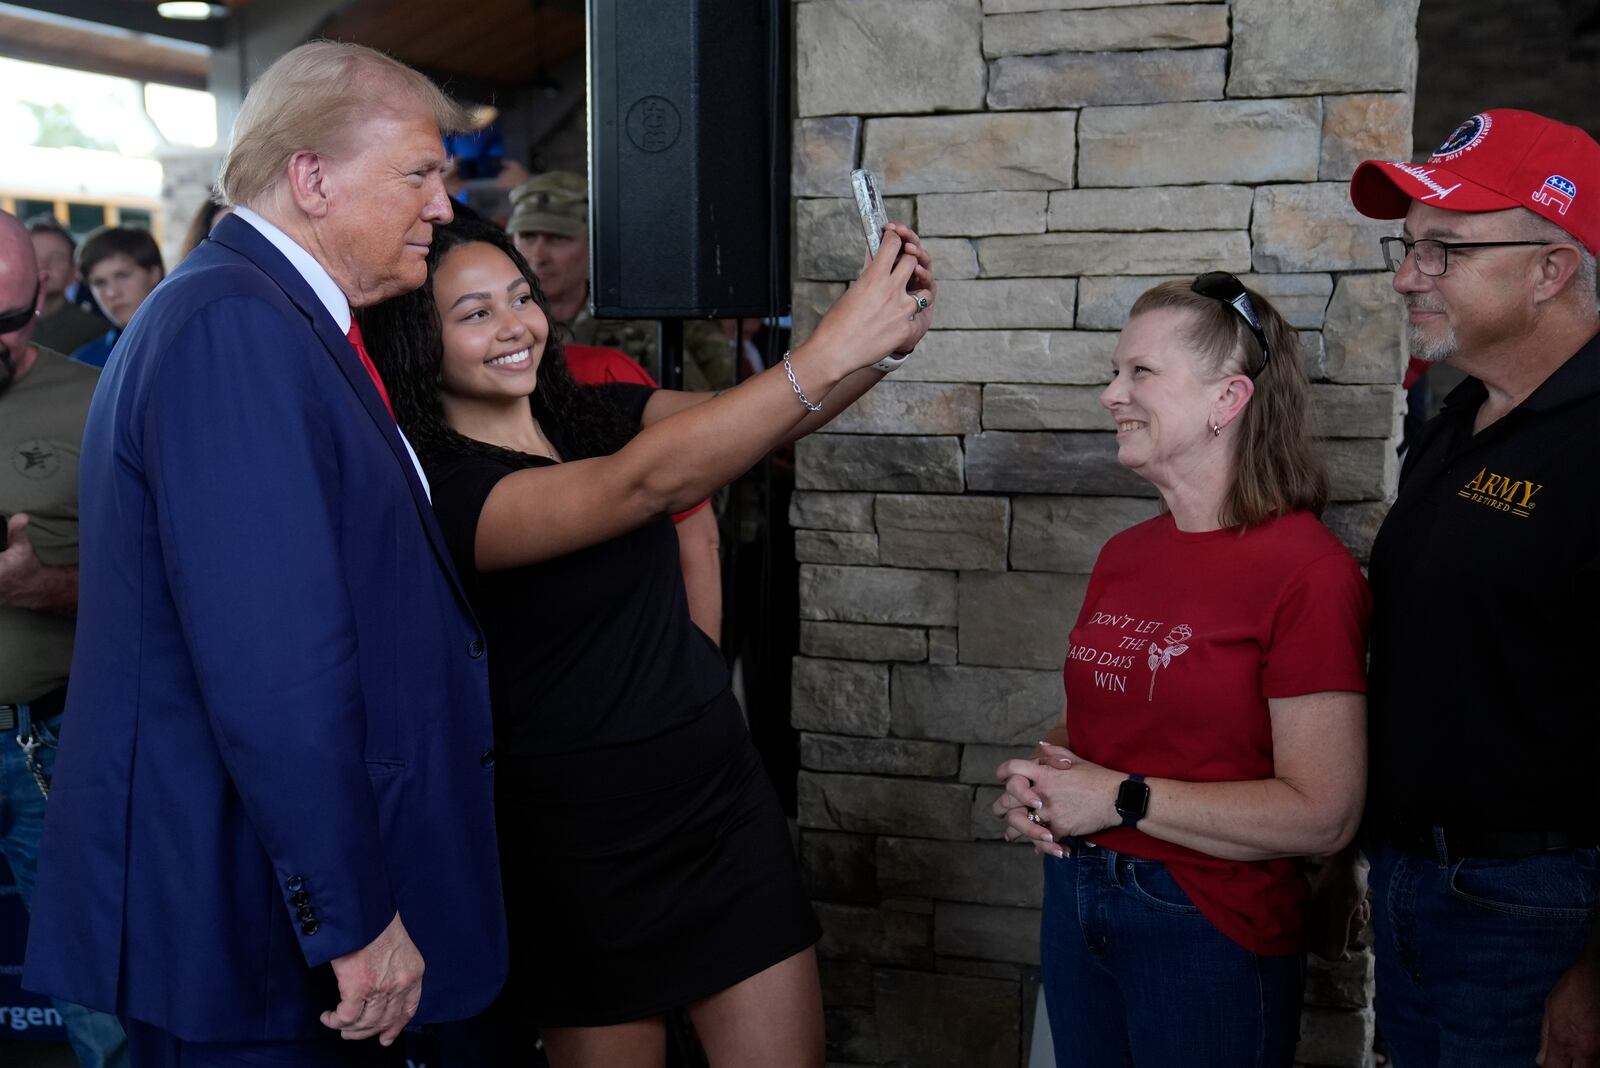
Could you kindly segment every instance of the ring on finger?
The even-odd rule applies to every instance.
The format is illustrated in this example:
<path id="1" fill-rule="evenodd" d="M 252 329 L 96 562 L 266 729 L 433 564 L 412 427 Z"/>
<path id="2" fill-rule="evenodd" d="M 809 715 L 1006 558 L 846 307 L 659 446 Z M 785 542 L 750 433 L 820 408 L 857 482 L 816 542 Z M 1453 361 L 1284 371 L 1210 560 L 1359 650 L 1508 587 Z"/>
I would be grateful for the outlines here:
<path id="1" fill-rule="evenodd" d="M 918 295 L 916 299 L 917 301 L 918 310 L 923 310 L 930 306 L 929 298 L 924 295 Z"/>
<path id="2" fill-rule="evenodd" d="M 1045 825 L 1045 820 L 1041 818 L 1038 812 L 1030 810 L 1027 814 L 1027 819 L 1034 824 L 1042 826 Z"/>

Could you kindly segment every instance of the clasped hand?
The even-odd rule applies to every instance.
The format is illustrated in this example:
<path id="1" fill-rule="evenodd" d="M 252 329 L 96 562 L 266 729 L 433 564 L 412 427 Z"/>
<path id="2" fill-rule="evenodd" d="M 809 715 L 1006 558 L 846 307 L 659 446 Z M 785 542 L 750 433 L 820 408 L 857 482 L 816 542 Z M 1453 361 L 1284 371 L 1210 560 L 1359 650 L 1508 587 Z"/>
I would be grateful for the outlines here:
<path id="1" fill-rule="evenodd" d="M 0 546 L 0 606 L 70 615 L 76 604 L 77 594 L 76 567 L 48 567 L 41 562 L 28 535 L 30 517 L 25 513 L 17 513 L 8 519 Z"/>
<path id="2" fill-rule="evenodd" d="M 386 928 L 369 946 L 331 961 L 341 1000 L 335 1009 L 321 1014 L 321 1022 L 330 1029 L 338 1030 L 344 1039 L 360 1040 L 376 1036 L 384 1047 L 392 1044 L 416 1012 L 420 1002 L 424 963 L 420 952 L 410 938 L 398 913 Z"/>
<path id="3" fill-rule="evenodd" d="M 1093 834 L 1121 822 L 1115 810 L 1116 793 L 1125 775 L 1085 760 L 1066 748 L 1040 742 L 1035 759 L 1011 759 L 998 766 L 996 776 L 1004 785 L 1004 791 L 991 807 L 992 814 L 1005 823 L 1004 837 L 1008 841 L 1028 840 L 1038 852 L 1060 858 L 1066 854 L 1059 840 Z"/>

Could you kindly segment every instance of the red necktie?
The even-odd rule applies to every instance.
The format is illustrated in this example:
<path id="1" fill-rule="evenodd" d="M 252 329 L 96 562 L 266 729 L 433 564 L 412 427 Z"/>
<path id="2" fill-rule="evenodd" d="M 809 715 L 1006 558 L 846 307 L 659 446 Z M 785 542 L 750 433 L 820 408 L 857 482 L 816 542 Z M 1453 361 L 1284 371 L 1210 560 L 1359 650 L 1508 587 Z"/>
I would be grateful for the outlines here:
<path id="1" fill-rule="evenodd" d="M 376 388 L 378 393 L 390 415 L 394 418 L 393 407 L 384 384 L 365 346 L 358 323 L 352 318 L 347 337 Z"/>

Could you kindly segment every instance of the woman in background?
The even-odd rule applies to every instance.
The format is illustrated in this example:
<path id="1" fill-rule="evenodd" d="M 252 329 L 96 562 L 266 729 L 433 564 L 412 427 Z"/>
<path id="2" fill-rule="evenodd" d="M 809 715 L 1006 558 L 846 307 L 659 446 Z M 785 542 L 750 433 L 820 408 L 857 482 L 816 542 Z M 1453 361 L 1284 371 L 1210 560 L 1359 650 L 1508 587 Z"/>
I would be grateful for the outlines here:
<path id="1" fill-rule="evenodd" d="M 220 218 L 230 213 L 232 209 L 223 203 L 219 196 L 214 192 L 208 194 L 198 207 L 185 233 L 184 243 L 180 259 L 185 258 L 208 237 L 211 230 Z"/>

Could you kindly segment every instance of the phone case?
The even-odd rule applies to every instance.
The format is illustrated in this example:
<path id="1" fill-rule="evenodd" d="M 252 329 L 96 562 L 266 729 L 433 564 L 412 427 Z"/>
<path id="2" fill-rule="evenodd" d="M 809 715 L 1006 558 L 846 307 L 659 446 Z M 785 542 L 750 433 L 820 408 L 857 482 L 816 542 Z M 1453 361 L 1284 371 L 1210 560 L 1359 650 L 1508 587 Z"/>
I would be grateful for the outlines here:
<path id="1" fill-rule="evenodd" d="M 869 170 L 857 169 L 851 172 L 851 180 L 867 243 L 870 253 L 875 256 L 879 250 L 882 232 L 888 221 L 880 190 L 877 176 Z"/>

